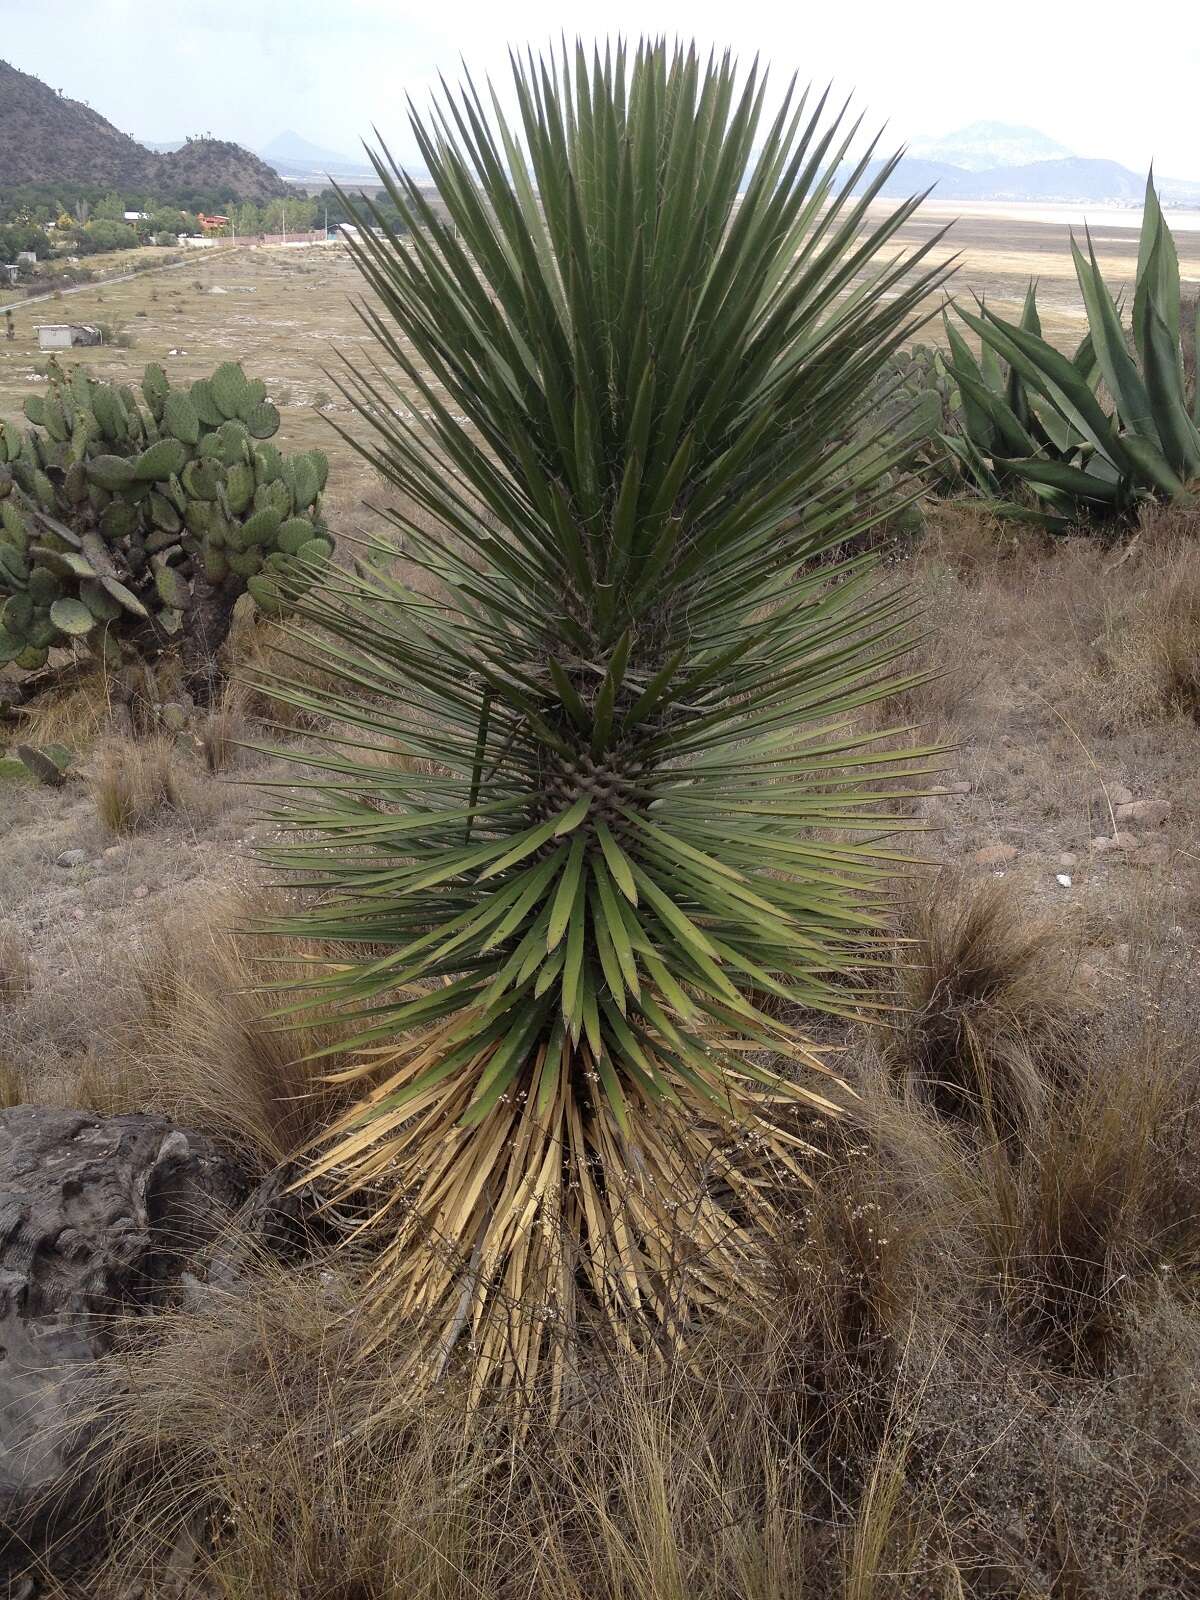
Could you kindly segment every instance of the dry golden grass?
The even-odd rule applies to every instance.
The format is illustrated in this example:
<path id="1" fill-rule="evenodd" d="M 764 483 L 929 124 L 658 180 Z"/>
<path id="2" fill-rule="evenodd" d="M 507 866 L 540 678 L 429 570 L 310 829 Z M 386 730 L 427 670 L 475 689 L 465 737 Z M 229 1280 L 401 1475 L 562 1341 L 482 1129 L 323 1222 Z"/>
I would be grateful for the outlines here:
<path id="1" fill-rule="evenodd" d="M 900 1020 L 887 1042 L 886 1055 L 891 1071 L 906 1089 L 948 1116 L 969 1116 L 1005 1133 L 1034 1125 L 1043 1112 L 1042 1091 L 1071 1067 L 1086 1009 L 1076 976 L 1078 958 L 1064 950 L 1062 926 L 1031 916 L 1015 889 L 1002 879 L 973 887 L 943 872 L 901 926 L 908 941 L 898 952 Z"/>
<path id="2" fill-rule="evenodd" d="M 1193 1290 L 1200 1233 L 1200 1163 L 1186 1133 L 1200 1095 L 1200 1062 L 1176 1052 L 1153 1093 L 1143 1092 L 1163 1033 L 1144 1027 L 1113 1066 L 1115 1039 L 1094 1041 L 1090 1074 L 1043 1084 L 1041 1123 L 1023 1143 L 1002 1145 L 981 1128 L 950 1132 L 928 1109 L 890 1097 L 878 1079 L 864 1078 L 864 1125 L 851 1137 L 834 1136 L 820 1185 L 799 1205 L 778 1257 L 772 1311 L 754 1328 L 710 1324 L 686 1365 L 585 1350 L 571 1401 L 553 1426 L 536 1409 L 522 1434 L 485 1410 L 465 1429 L 459 1376 L 420 1396 L 401 1383 L 405 1345 L 370 1346 L 353 1258 L 285 1272 L 264 1263 L 249 1283 L 195 1311 L 168 1310 L 131 1325 L 109 1367 L 117 1381 L 103 1421 L 112 1553 L 88 1592 L 103 1600 L 139 1579 L 150 1596 L 183 1529 L 194 1542 L 194 1572 L 230 1600 L 406 1600 L 409 1596 L 503 1600 L 885 1600 L 985 1595 L 1014 1600 L 1095 1594 L 1118 1600 L 1188 1592 L 1200 1502 L 1200 1341 Z M 1060 1584 L 1068 1553 L 1079 1583 Z"/>
<path id="3" fill-rule="evenodd" d="M 244 710 L 245 694 L 234 685 L 224 692 L 219 704 L 191 725 L 189 731 L 196 745 L 197 753 L 209 773 L 214 775 L 225 771 L 237 763 L 243 744 L 252 737 L 252 730 Z"/>
<path id="4" fill-rule="evenodd" d="M 1097 660 L 1093 676 L 1103 716 L 1118 730 L 1175 718 L 1200 723 L 1200 548 L 1194 543 L 1173 548 L 1145 574 L 1135 570 L 1129 593 L 1106 605 L 1102 630 L 1096 641 Z"/>
<path id="5" fill-rule="evenodd" d="M 16 928 L 7 923 L 0 924 L 0 1010 L 10 1006 L 27 992 L 30 984 L 30 968 L 25 945 Z"/>
<path id="6" fill-rule="evenodd" d="M 321 1079 L 339 1064 L 336 1055 L 312 1059 L 335 1045 L 344 1027 L 319 1010 L 283 1020 L 275 1013 L 296 1001 L 276 989 L 317 977 L 330 957 L 315 944 L 284 943 L 260 931 L 262 921 L 283 914 L 283 896 L 255 895 L 231 887 L 207 896 L 199 929 L 194 907 L 162 922 L 133 957 L 133 980 L 140 1002 L 114 1052 L 125 1064 L 140 1107 L 163 1111 L 181 1123 L 214 1132 L 255 1162 L 269 1167 L 289 1160 L 329 1120 L 342 1101 Z"/>
<path id="7" fill-rule="evenodd" d="M 193 774 L 184 768 L 169 738 L 151 737 L 143 740 L 121 739 L 112 741 L 99 752 L 91 782 L 98 818 L 107 832 L 119 836 L 139 832 L 172 815 L 187 817 L 198 815 L 211 804 L 212 796 L 198 785 Z"/>
<path id="8" fill-rule="evenodd" d="M 37 747 L 60 744 L 78 753 L 87 749 L 109 726 L 111 710 L 110 684 L 104 670 L 97 668 L 87 668 L 74 679 L 52 687 L 22 708 L 20 719 L 21 739 Z"/>

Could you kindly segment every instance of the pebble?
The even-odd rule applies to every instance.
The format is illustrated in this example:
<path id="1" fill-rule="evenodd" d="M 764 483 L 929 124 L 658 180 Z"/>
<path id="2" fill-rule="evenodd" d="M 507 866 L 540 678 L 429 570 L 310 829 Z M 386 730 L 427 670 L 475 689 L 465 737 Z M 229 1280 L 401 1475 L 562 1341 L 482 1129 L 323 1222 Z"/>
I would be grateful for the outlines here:
<path id="1" fill-rule="evenodd" d="M 992 866 L 1001 865 L 1014 859 L 1019 854 L 1015 846 L 1003 843 L 993 843 L 976 852 L 973 858 L 975 863 L 982 866 Z"/>
<path id="2" fill-rule="evenodd" d="M 56 857 L 56 863 L 59 867 L 70 868 L 82 865 L 87 862 L 87 852 L 80 848 L 65 850 Z"/>
<path id="3" fill-rule="evenodd" d="M 104 858 L 112 858 L 124 853 L 124 847 L 120 845 L 112 845 L 104 849 L 103 854 Z"/>
<path id="4" fill-rule="evenodd" d="M 1114 850 L 1133 851 L 1138 849 L 1139 841 L 1136 835 L 1129 832 L 1119 831 L 1114 835 L 1104 835 L 1093 838 L 1090 842 L 1090 848 L 1095 852 L 1100 853 Z"/>
<path id="5" fill-rule="evenodd" d="M 1134 802 L 1134 796 L 1131 790 L 1123 785 L 1117 785 L 1107 791 L 1107 801 L 1115 808 Z"/>
<path id="6" fill-rule="evenodd" d="M 136 900 L 141 900 L 147 898 L 149 891 L 148 887 L 143 884 L 134 888 L 132 897 Z"/>
<path id="7" fill-rule="evenodd" d="M 1062 852 L 1058 858 L 1058 865 L 1062 868 L 1068 869 L 1076 865 L 1078 859 L 1076 854 L 1071 852 Z"/>
<path id="8" fill-rule="evenodd" d="M 1056 876 L 1056 880 L 1059 885 L 1068 888 L 1072 886 L 1072 878 L 1066 873 L 1059 872 Z"/>
<path id="9" fill-rule="evenodd" d="M 1137 821 L 1151 828 L 1163 827 L 1170 813 L 1170 806 L 1168 802 L 1159 800 L 1143 800 L 1117 804 L 1115 808 L 1115 815 L 1119 821 Z"/>

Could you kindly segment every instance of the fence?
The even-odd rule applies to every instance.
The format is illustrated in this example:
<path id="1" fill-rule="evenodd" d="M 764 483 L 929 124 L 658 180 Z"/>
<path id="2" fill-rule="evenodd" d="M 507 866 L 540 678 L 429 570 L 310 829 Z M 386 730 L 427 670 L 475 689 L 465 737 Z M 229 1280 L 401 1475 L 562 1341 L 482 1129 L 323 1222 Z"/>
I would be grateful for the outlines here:
<path id="1" fill-rule="evenodd" d="M 309 245 L 327 242 L 327 236 L 323 229 L 307 232 L 297 232 L 249 235 L 243 237 L 239 235 L 239 242 L 274 245 L 284 244 L 289 245 Z"/>

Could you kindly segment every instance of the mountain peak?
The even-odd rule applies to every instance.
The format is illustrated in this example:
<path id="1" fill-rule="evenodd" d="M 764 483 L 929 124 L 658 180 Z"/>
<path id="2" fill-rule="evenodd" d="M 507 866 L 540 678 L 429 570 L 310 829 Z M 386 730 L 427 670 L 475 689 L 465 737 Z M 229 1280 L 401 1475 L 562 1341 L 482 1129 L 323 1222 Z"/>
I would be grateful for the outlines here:
<path id="1" fill-rule="evenodd" d="M 294 130 L 288 129 L 275 136 L 260 152 L 262 157 L 286 171 L 312 171 L 319 175 L 327 172 L 344 173 L 370 170 L 363 156 L 354 157 L 326 149 L 305 138 Z"/>
<path id="2" fill-rule="evenodd" d="M 1039 162 L 1072 158 L 1074 152 L 1036 129 L 994 121 L 981 120 L 944 135 L 922 137 L 912 140 L 907 151 L 913 157 L 949 165 L 967 171 L 979 172 L 1001 167 L 1023 166 Z"/>

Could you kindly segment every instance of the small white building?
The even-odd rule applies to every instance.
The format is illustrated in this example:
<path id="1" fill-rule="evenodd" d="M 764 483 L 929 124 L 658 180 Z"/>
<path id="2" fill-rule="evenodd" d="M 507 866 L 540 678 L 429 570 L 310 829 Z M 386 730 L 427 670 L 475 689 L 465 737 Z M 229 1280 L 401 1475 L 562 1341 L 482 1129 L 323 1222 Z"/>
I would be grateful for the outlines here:
<path id="1" fill-rule="evenodd" d="M 148 221 L 150 214 L 142 211 L 124 211 L 124 221 L 128 223 L 132 223 Z"/>
<path id="2" fill-rule="evenodd" d="M 37 325 L 39 348 L 45 350 L 65 349 L 74 346 L 94 346 L 102 344 L 103 340 L 100 328 L 92 325 L 63 324 L 59 325 Z"/>
<path id="3" fill-rule="evenodd" d="M 0 281 L 12 286 L 17 284 L 20 269 L 17 263 L 8 264 L 0 263 Z"/>
<path id="4" fill-rule="evenodd" d="M 35 253 L 31 251 L 24 251 L 18 253 L 16 260 L 17 267 L 26 266 L 32 269 L 36 267 L 37 263 L 37 257 Z"/>

